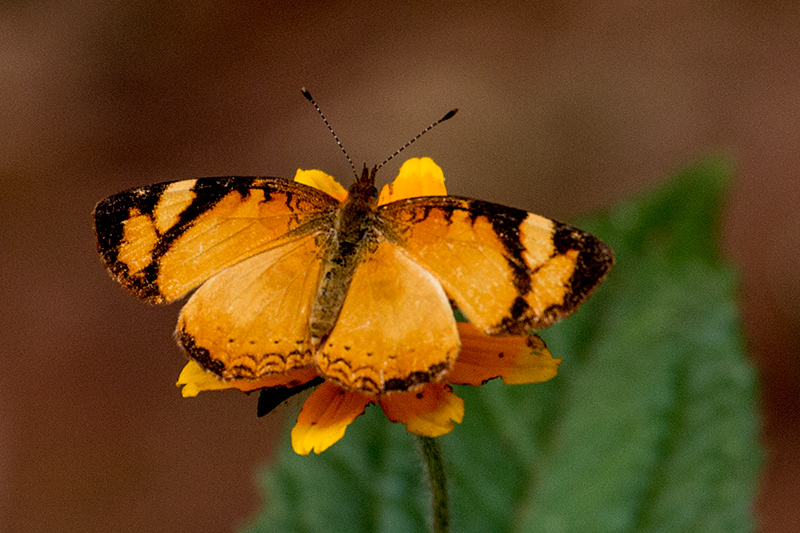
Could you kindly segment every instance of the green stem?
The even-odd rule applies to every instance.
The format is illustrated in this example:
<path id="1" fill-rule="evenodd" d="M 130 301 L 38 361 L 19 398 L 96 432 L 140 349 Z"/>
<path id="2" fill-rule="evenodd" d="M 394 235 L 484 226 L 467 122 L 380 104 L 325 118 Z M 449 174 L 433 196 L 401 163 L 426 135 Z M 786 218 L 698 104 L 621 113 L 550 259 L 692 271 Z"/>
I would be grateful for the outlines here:
<path id="1" fill-rule="evenodd" d="M 436 438 L 419 436 L 419 438 L 429 475 L 433 502 L 433 527 L 434 533 L 447 533 L 449 530 L 449 513 L 447 487 L 442 456 L 439 444 Z"/>

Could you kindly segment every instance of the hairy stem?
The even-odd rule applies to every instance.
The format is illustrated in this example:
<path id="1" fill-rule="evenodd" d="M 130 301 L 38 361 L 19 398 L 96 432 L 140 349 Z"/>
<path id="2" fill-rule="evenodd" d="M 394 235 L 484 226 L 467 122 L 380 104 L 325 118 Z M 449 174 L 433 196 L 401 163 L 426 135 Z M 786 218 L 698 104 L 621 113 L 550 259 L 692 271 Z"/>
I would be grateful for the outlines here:
<path id="1" fill-rule="evenodd" d="M 436 438 L 419 436 L 420 441 L 429 476 L 432 494 L 433 510 L 433 527 L 434 533 L 445 533 L 449 531 L 449 513 L 447 487 L 442 456 L 439 444 Z"/>

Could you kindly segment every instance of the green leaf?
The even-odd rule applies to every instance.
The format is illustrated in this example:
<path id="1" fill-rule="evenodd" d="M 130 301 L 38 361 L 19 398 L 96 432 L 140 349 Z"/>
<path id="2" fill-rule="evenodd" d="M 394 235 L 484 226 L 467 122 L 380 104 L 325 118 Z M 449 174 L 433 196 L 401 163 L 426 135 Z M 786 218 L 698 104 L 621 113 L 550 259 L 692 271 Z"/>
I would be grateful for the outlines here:
<path id="1" fill-rule="evenodd" d="M 615 249 L 617 262 L 604 284 L 575 315 L 542 333 L 554 355 L 565 359 L 556 378 L 542 385 L 507 386 L 496 380 L 484 386 L 456 388 L 467 404 L 464 423 L 440 439 L 449 475 L 452 532 L 521 531 L 609 532 L 642 531 L 753 531 L 752 504 L 762 452 L 758 446 L 754 372 L 745 353 L 737 307 L 738 287 L 735 273 L 718 257 L 717 242 L 721 205 L 730 170 L 723 160 L 708 160 L 681 173 L 656 192 L 625 203 L 578 226 L 599 236 Z M 423 531 L 430 528 L 430 498 L 416 441 L 402 426 L 388 422 L 376 406 L 353 423 L 342 440 L 319 456 L 300 457 L 293 453 L 287 440 L 274 463 L 261 474 L 266 506 L 245 531 Z"/>
<path id="2" fill-rule="evenodd" d="M 370 531 L 391 532 L 426 531 L 428 496 L 425 491 L 421 454 L 416 446 L 416 437 L 405 431 L 405 426 L 388 422 L 381 409 L 373 405 L 348 429 L 344 439 L 320 455 L 299 456 L 292 451 L 288 439 L 277 460 L 263 474 L 262 481 L 266 499 L 265 510 L 245 532 L 353 532 Z"/>

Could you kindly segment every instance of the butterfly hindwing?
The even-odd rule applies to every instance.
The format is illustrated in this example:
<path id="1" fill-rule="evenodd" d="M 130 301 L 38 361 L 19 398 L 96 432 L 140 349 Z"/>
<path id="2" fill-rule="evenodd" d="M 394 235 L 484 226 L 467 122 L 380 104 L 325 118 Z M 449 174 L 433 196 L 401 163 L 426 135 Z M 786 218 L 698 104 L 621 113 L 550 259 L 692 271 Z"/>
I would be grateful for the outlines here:
<path id="1" fill-rule="evenodd" d="M 169 302 L 181 296 L 216 273 L 253 255 L 326 226 L 330 227 L 339 201 L 319 190 L 287 180 L 275 178 L 231 178 L 206 178 L 164 183 L 132 189 L 107 198 L 98 204 L 94 214 L 99 250 L 107 266 L 119 282 L 140 298 L 156 303 Z"/>
<path id="2" fill-rule="evenodd" d="M 201 285 L 190 298 L 181 311 L 177 331 L 178 341 L 190 356 L 206 369 L 225 379 L 256 379 L 265 375 L 280 374 L 313 365 L 313 350 L 310 338 L 308 318 L 316 292 L 324 251 L 325 234 L 317 234 L 304 237 L 260 253 L 227 268 Z"/>
<path id="3" fill-rule="evenodd" d="M 392 236 L 409 252 L 410 256 L 431 271 L 471 322 L 486 334 L 523 334 L 534 328 L 545 327 L 570 314 L 602 280 L 613 263 L 613 254 L 608 246 L 588 233 L 525 211 L 481 201 L 449 196 L 401 199 L 378 208 L 379 218 Z"/>
<path id="4" fill-rule="evenodd" d="M 381 241 L 365 254 L 354 275 L 338 319 L 330 335 L 319 348 L 315 357 L 317 369 L 323 377 L 336 382 L 345 388 L 379 395 L 394 390 L 410 390 L 422 383 L 437 381 L 451 368 L 460 346 L 457 328 L 447 296 L 439 283 L 426 269 L 410 258 L 404 250 L 392 243 Z"/>

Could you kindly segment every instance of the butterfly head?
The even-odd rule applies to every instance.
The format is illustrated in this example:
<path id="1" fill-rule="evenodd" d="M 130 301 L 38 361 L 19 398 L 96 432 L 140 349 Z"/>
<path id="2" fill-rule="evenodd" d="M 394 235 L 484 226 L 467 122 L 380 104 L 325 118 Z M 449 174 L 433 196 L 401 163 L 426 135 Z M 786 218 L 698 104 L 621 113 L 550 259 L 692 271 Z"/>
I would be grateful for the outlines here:
<path id="1" fill-rule="evenodd" d="M 348 191 L 348 198 L 364 202 L 371 206 L 377 205 L 378 192 L 375 186 L 375 179 L 378 168 L 377 166 L 369 170 L 365 164 L 362 171 L 361 177 L 354 181 Z"/>

